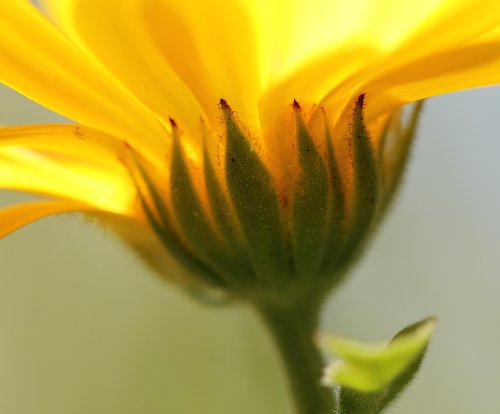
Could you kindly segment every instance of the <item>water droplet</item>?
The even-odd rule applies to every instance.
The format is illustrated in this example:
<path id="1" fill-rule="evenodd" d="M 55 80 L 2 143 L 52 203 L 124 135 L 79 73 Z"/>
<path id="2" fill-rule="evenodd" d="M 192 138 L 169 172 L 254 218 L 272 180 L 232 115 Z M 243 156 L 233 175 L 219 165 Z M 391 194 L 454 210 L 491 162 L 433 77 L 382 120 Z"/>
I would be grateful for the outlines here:
<path id="1" fill-rule="evenodd" d="M 201 303 L 205 305 L 218 306 L 222 306 L 228 304 L 232 302 L 234 298 L 229 294 L 221 289 L 209 288 L 204 289 L 200 288 L 201 289 L 190 289 L 189 294 L 196 300 Z"/>

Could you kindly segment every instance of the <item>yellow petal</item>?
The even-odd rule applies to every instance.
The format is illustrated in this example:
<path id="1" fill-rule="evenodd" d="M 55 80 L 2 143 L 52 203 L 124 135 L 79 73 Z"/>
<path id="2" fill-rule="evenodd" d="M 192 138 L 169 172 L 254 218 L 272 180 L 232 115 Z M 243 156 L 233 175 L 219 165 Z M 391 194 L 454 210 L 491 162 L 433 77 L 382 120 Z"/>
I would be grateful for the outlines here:
<path id="1" fill-rule="evenodd" d="M 493 71 L 499 73 L 492 59 L 498 55 L 493 46 L 488 50 L 483 48 L 474 55 L 470 52 L 467 59 L 463 49 L 477 38 L 489 32 L 498 27 L 500 20 L 500 6 L 496 0 L 484 0 L 479 8 L 475 0 L 413 0 L 409 1 L 389 0 L 360 0 L 348 1 L 314 0 L 307 3 L 296 0 L 285 13 L 286 19 L 282 24 L 279 15 L 275 27 L 294 27 L 298 30 L 283 31 L 291 34 L 283 47 L 290 48 L 287 66 L 278 69 L 287 76 L 275 75 L 269 91 L 263 100 L 262 116 L 266 117 L 272 107 L 281 108 L 293 99 L 306 104 L 317 103 L 317 108 L 325 107 L 331 120 L 337 120 L 345 107 L 357 94 L 368 92 L 368 110 L 389 102 L 391 108 L 426 96 L 495 82 Z M 427 83 L 433 76 L 439 77 L 431 89 Z M 487 38 L 490 42 L 496 35 L 489 33 Z M 373 95 L 377 95 L 377 105 L 373 104 Z M 441 74 L 452 75 L 446 79 L 440 78 Z M 321 115 L 321 111 L 315 111 L 311 116 Z M 391 101 L 393 95 L 397 95 L 397 102 Z M 406 85 L 407 89 L 393 90 Z M 469 72 L 473 65 L 477 72 Z"/>
<path id="2" fill-rule="evenodd" d="M 61 125 L 46 125 L 42 126 L 33 126 L 0 128 L 0 187 L 40 194 L 71 200 L 96 209 L 124 215 L 134 215 L 136 191 L 127 169 L 120 160 L 120 144 L 100 132 L 79 126 Z"/>
<path id="3" fill-rule="evenodd" d="M 477 1 L 467 0 L 450 7 L 442 7 L 422 29 L 413 34 L 391 55 L 380 66 L 365 82 L 362 90 L 372 96 L 371 105 L 367 107 L 367 119 L 374 118 L 405 103 L 444 93 L 481 86 L 500 83 L 500 2 L 487 0 L 481 3 L 481 7 L 477 7 Z"/>
<path id="4" fill-rule="evenodd" d="M 96 56 L 132 91 L 164 118 L 173 117 L 184 130 L 192 131 L 194 126 L 199 136 L 199 118 L 204 113 L 216 128 L 220 126 L 218 104 L 220 98 L 225 98 L 246 119 L 255 113 L 259 91 L 258 66 L 252 28 L 246 12 L 237 2 L 194 0 L 183 2 L 175 0 L 130 0 L 125 2 L 117 0 L 44 0 L 49 12 L 68 35 Z"/>
<path id="5" fill-rule="evenodd" d="M 368 46 L 383 51 L 393 50 L 406 39 L 409 34 L 426 26 L 430 15 L 438 8 L 458 6 L 461 0 L 409 0 L 405 1 L 395 0 L 311 0 L 307 2 L 299 0 L 279 0 L 271 2 L 264 0 L 247 0 L 258 3 L 265 34 L 269 39 L 271 56 L 279 56 L 279 62 L 274 60 L 272 68 L 280 77 L 300 66 L 303 62 L 349 43 L 355 47 Z M 336 70 L 335 66 L 345 64 L 340 61 L 330 69 Z"/>
<path id="6" fill-rule="evenodd" d="M 366 117 L 369 122 L 382 114 L 388 112 L 401 105 L 410 102 L 445 93 L 487 85 L 500 84 L 500 42 L 487 44 L 468 46 L 462 49 L 428 57 L 417 62 L 413 62 L 396 70 L 385 73 L 375 84 L 369 85 L 366 89 L 371 97 L 367 106 Z"/>
<path id="7" fill-rule="evenodd" d="M 34 202 L 28 202 L 6 207 L 0 209 L 0 238 L 4 237 L 23 226 L 49 215 L 57 214 L 72 211 L 79 211 L 89 209 L 87 207 L 77 203 L 54 201 L 36 201 Z"/>
<path id="8" fill-rule="evenodd" d="M 0 1 L 0 37 L 4 40 L 0 41 L 0 60 L 1 64 L 0 81 L 30 98 L 75 121 L 104 130 L 117 136 L 126 138 L 132 143 L 150 144 L 156 148 L 164 131 L 156 116 L 143 106 L 104 69 L 93 59 L 80 51 L 58 32 L 29 1 L 25 0 Z"/>
<path id="9" fill-rule="evenodd" d="M 258 123 L 257 104 L 261 89 L 255 29 L 249 15 L 246 2 L 221 0 L 193 0 L 189 1 L 167 0 L 143 0 L 144 8 L 152 34 L 162 52 L 179 76 L 192 91 L 215 126 L 220 126 L 220 113 L 216 106 L 221 98 L 226 99 L 238 113 L 242 121 L 249 126 Z"/>
<path id="10" fill-rule="evenodd" d="M 330 107 L 336 105 L 336 112 L 329 118 L 333 121 L 338 117 L 346 101 L 351 100 L 355 88 L 368 77 L 381 58 L 380 53 L 373 48 L 362 46 L 345 45 L 347 46 L 337 47 L 326 53 L 307 62 L 279 83 L 270 88 L 262 99 L 261 106 L 262 123 L 264 127 L 272 120 L 276 111 L 272 108 L 285 108 L 295 99 L 299 101 L 302 107 L 308 108 L 318 104 L 324 100 L 326 94 Z"/>
<path id="11" fill-rule="evenodd" d="M 498 24 L 491 30 L 483 34 L 475 39 L 474 40 L 471 44 L 482 44 L 500 41 L 500 22 L 499 24 Z"/>
<path id="12" fill-rule="evenodd" d="M 199 133 L 198 125 L 202 111 L 195 99 L 170 66 L 156 44 L 144 14 L 142 1 L 132 0 L 126 2 L 111 0 L 104 2 L 97 0 L 45 0 L 45 7 L 58 26 L 76 43 L 88 53 L 93 55 L 100 61 L 132 92 L 163 119 L 172 118 L 190 132 Z M 196 131 L 190 131 L 194 126 Z"/>

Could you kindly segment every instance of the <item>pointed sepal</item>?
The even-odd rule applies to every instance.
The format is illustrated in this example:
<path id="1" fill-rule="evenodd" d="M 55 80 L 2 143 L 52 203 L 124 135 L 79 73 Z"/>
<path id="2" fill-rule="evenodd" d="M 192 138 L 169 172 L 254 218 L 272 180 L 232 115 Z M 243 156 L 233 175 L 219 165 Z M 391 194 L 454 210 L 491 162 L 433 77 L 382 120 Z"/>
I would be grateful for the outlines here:
<path id="1" fill-rule="evenodd" d="M 327 212 L 329 191 L 328 182 L 328 172 L 321 155 L 307 126 L 301 108 L 295 100 L 293 106 L 296 126 L 295 137 L 297 146 L 299 174 L 293 193 L 292 221 L 293 221 L 292 241 L 294 252 L 294 262 L 297 274 L 314 277 L 321 263 L 326 244 L 327 228 Z"/>
<path id="2" fill-rule="evenodd" d="M 400 187 L 405 172 L 405 168 L 411 155 L 421 113 L 424 105 L 424 101 L 418 101 L 411 107 L 406 115 L 399 111 L 394 113 L 389 119 L 382 134 L 378 150 L 378 156 L 381 166 L 381 186 L 384 198 L 383 203 L 382 210 L 386 210 L 393 200 Z"/>
<path id="3" fill-rule="evenodd" d="M 236 213 L 244 233 L 257 278 L 268 283 L 277 284 L 288 278 L 291 272 L 290 265 L 290 259 L 287 253 L 278 193 L 276 184 L 270 172 L 259 155 L 258 151 L 238 122 L 235 115 L 225 100 L 220 100 L 220 106 L 222 111 L 226 135 L 225 168 L 225 175 L 228 191 Z"/>
<path id="4" fill-rule="evenodd" d="M 350 136 L 346 137 L 351 148 L 352 177 L 350 210 L 344 238 L 339 249 L 338 255 L 335 260 L 331 262 L 330 269 L 341 269 L 350 264 L 357 258 L 373 226 L 380 203 L 379 178 L 379 167 L 373 145 L 365 125 L 364 117 L 365 95 L 361 94 L 356 100 L 351 120 L 352 124 Z"/>

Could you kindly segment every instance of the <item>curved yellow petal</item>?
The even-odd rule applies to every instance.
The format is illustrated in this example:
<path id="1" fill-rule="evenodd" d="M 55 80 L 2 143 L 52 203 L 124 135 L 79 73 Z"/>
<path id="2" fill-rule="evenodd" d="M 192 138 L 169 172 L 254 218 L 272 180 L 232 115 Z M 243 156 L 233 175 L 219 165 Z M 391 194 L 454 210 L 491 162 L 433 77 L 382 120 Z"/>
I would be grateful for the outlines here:
<path id="1" fill-rule="evenodd" d="M 472 41 L 471 44 L 482 44 L 494 42 L 499 42 L 500 40 L 500 21 L 496 26 L 489 31 L 481 35 Z"/>
<path id="2" fill-rule="evenodd" d="M 278 0 L 270 2 L 265 0 L 247 0 L 248 3 L 256 2 L 260 11 L 263 30 L 262 36 L 266 36 L 270 45 L 267 52 L 273 60 L 269 67 L 272 72 L 271 78 L 289 73 L 302 65 L 305 61 L 330 51 L 334 48 L 349 43 L 355 47 L 370 46 L 381 51 L 392 51 L 405 40 L 410 33 L 423 29 L 429 22 L 429 17 L 439 9 L 446 9 L 446 13 L 455 6 L 459 6 L 461 0 L 409 0 L 405 1 L 395 0 L 311 0 L 306 2 L 299 0 Z M 338 61 L 336 66 L 346 62 Z M 332 65 L 332 70 L 337 69 Z"/>
<path id="3" fill-rule="evenodd" d="M 194 0 L 183 2 L 175 0 L 130 0 L 125 2 L 117 0 L 45 0 L 44 4 L 54 18 L 66 33 L 100 60 L 132 91 L 165 119 L 172 116 L 182 129 L 199 134 L 199 120 L 204 113 L 215 128 L 220 127 L 218 106 L 219 99 L 224 98 L 246 119 L 255 114 L 257 99 L 260 91 L 258 65 L 252 27 L 248 19 L 248 13 L 235 1 L 216 0 L 208 2 L 204 0 Z"/>
<path id="4" fill-rule="evenodd" d="M 500 83 L 500 2 L 487 0 L 481 3 L 481 7 L 477 7 L 477 2 L 470 0 L 457 3 L 454 8 L 443 9 L 421 30 L 413 34 L 392 54 L 379 67 L 365 82 L 362 89 L 373 97 L 367 111 L 368 118 L 377 116 L 403 104 L 439 94 L 481 86 Z"/>
<path id="5" fill-rule="evenodd" d="M 61 125 L 34 126 L 0 128 L 0 187 L 45 195 L 74 201 L 95 209 L 128 216 L 135 215 L 136 189 L 127 169 L 120 160 L 120 143 L 95 130 L 79 126 Z"/>
<path id="6" fill-rule="evenodd" d="M 156 149 L 164 132 L 163 128 L 155 116 L 129 93 L 97 62 L 91 57 L 79 50 L 54 28 L 38 10 L 27 0 L 0 1 L 0 62 L 1 66 L 0 81 L 32 99 L 73 120 L 108 132 L 143 146 L 150 145 Z"/>
<path id="7" fill-rule="evenodd" d="M 479 8 L 475 0 L 411 0 L 407 1 L 385 0 L 360 0 L 348 1 L 314 0 L 307 3 L 292 0 L 284 22 L 278 17 L 276 27 L 288 25 L 299 29 L 286 31 L 290 34 L 286 45 L 276 46 L 290 48 L 287 66 L 280 71 L 288 76 L 275 76 L 262 102 L 262 116 L 266 124 L 270 108 L 282 108 L 294 99 L 306 104 L 317 104 L 316 108 L 325 107 L 333 123 L 356 94 L 366 92 L 371 96 L 380 94 L 380 103 L 388 96 L 404 93 L 396 89 L 407 83 L 407 97 L 398 96 L 398 102 L 391 102 L 391 108 L 427 96 L 468 87 L 494 83 L 495 79 L 491 72 L 495 70 L 499 73 L 492 59 L 498 55 L 493 47 L 477 51 L 477 58 L 469 54 L 470 61 L 466 62 L 464 47 L 482 38 L 491 40 L 500 21 L 500 6 L 496 0 L 484 0 Z M 443 81 L 438 73 L 450 73 L 450 78 L 438 89 L 431 89 L 426 82 L 433 76 L 438 76 L 435 85 Z M 472 77 L 467 81 L 465 67 Z M 322 115 L 316 110 L 310 116 Z M 469 72 L 473 66 L 478 73 Z M 372 108 L 379 108 L 369 100 Z M 411 84 L 422 81 L 422 85 Z"/>
<path id="8" fill-rule="evenodd" d="M 0 238 L 4 237 L 18 229 L 32 222 L 47 216 L 72 211 L 81 211 L 89 208 L 77 203 L 57 201 L 35 201 L 33 202 L 22 203 L 6 207 L 0 208 Z"/>
<path id="9" fill-rule="evenodd" d="M 45 0 L 45 7 L 58 26 L 77 44 L 104 64 L 129 90 L 163 119 L 172 118 L 185 129 L 192 133 L 199 133 L 199 122 L 202 111 L 191 92 L 181 81 L 165 59 L 152 36 L 143 8 L 142 0 L 131 0 L 126 2 L 114 0 L 104 2 L 97 0 Z"/>
<path id="10" fill-rule="evenodd" d="M 221 98 L 227 100 L 245 124 L 251 126 L 258 126 L 257 102 L 261 92 L 260 74 L 254 23 L 250 17 L 247 3 L 240 1 L 214 0 L 210 1 L 202 0 L 181 1 L 175 0 L 143 0 L 144 8 L 153 37 L 167 60 L 185 84 L 189 87 L 209 118 L 213 127 L 220 127 L 220 113 L 217 105 Z"/>
<path id="11" fill-rule="evenodd" d="M 343 106 L 338 104 L 352 98 L 353 90 L 368 77 L 382 57 L 376 49 L 363 46 L 346 45 L 337 47 L 328 52 L 306 63 L 291 74 L 285 79 L 268 90 L 263 97 L 260 105 L 262 122 L 264 128 L 272 120 L 277 108 L 283 108 L 291 104 L 295 98 L 304 108 L 311 108 L 323 101 L 326 95 L 331 97 L 330 102 L 334 99 L 337 106 L 337 112 L 342 110 Z M 335 114 L 332 114 L 331 120 L 336 118 Z"/>
<path id="12" fill-rule="evenodd" d="M 419 61 L 410 63 L 404 66 L 386 73 L 375 82 L 367 86 L 366 90 L 370 99 L 366 109 L 366 117 L 369 121 L 406 103 L 445 93 L 487 85 L 500 84 L 500 42 L 487 44 L 467 46 L 462 49 L 428 57 Z"/>

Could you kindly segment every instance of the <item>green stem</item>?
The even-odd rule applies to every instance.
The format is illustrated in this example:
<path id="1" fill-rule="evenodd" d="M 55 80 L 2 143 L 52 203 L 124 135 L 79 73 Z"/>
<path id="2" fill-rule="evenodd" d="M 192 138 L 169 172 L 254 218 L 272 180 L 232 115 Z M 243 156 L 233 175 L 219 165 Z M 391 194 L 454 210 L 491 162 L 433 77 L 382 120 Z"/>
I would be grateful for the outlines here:
<path id="1" fill-rule="evenodd" d="M 291 397 L 294 402 L 296 414 L 331 414 L 335 406 L 333 391 L 321 385 L 320 380 L 325 363 L 321 354 L 315 344 L 313 337 L 317 327 L 317 312 L 307 307 L 298 307 L 294 309 L 275 308 L 259 306 L 257 310 L 273 338 L 277 349 L 280 355 L 289 384 Z"/>

